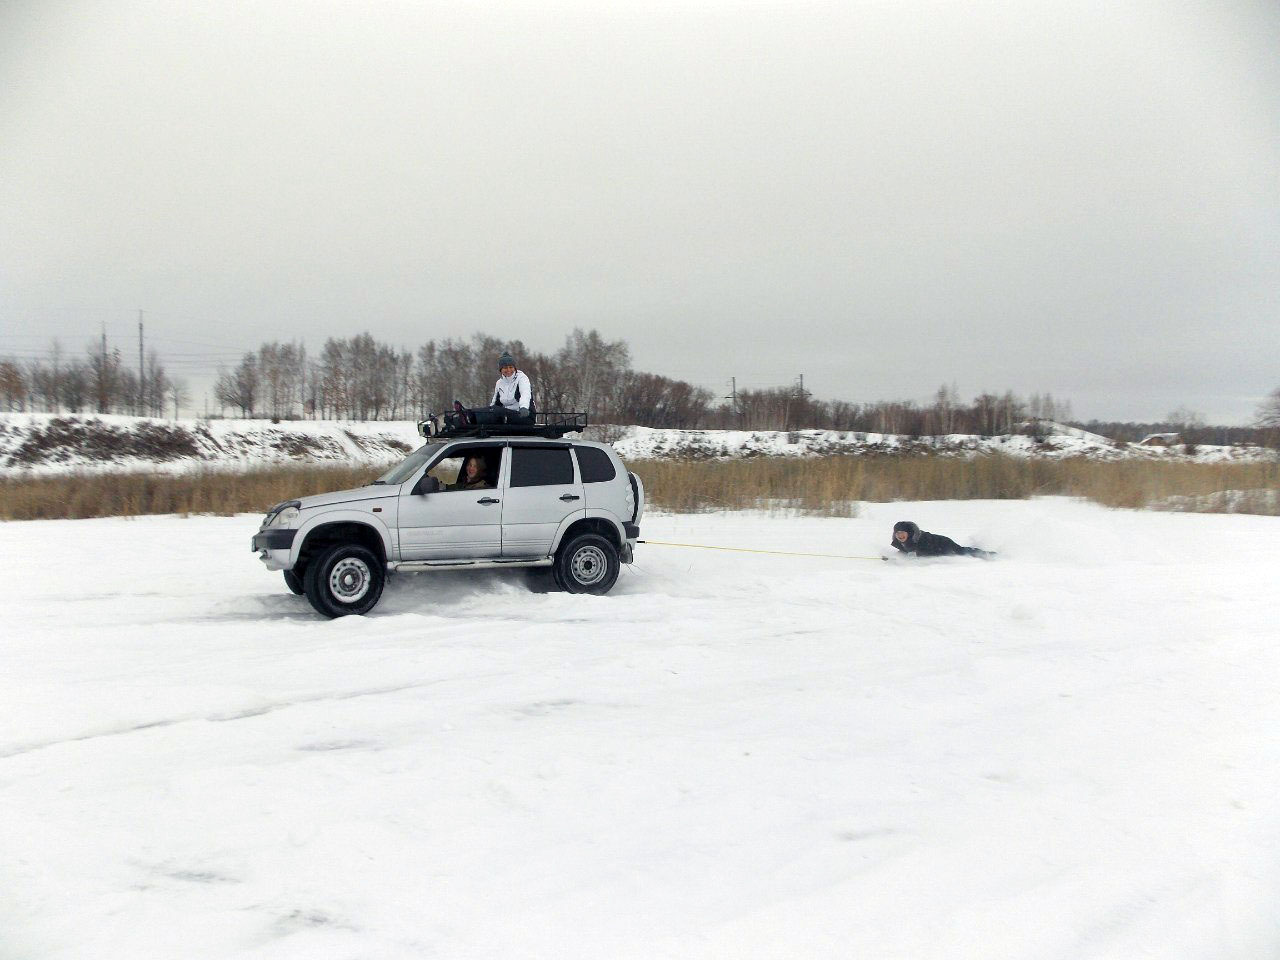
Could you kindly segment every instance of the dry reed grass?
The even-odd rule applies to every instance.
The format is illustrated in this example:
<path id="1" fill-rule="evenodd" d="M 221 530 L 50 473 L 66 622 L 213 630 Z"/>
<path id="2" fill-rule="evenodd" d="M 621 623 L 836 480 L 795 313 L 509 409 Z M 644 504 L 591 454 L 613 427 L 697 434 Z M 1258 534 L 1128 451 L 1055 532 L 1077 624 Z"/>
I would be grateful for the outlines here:
<path id="1" fill-rule="evenodd" d="M 1141 461 L 1102 462 L 1080 459 L 1052 461 L 991 455 L 968 459 L 925 456 L 891 457 L 833 457 L 809 459 L 762 458 L 719 461 L 645 461 L 631 467 L 645 482 L 647 499 L 653 506 L 675 512 L 694 512 L 721 509 L 759 509 L 838 516 L 854 515 L 857 501 L 877 502 L 964 499 L 1019 499 L 1040 495 L 1063 495 L 1087 498 L 1107 506 L 1139 508 L 1156 505 L 1164 508 L 1275 514 L 1280 480 L 1280 466 L 1273 464 L 1206 464 Z M 1215 496 L 1227 491 L 1255 491 L 1244 497 Z"/>
<path id="2" fill-rule="evenodd" d="M 0 519 L 19 520 L 163 514 L 207 514 L 228 515 L 246 512 L 264 512 L 267 508 L 286 499 L 364 485 L 384 471 L 375 467 L 291 466 L 238 472 L 201 472 L 182 474 L 75 474 L 22 478 L 0 478 Z"/>
<path id="3" fill-rule="evenodd" d="M 1086 498 L 1111 507 L 1175 509 L 1207 512 L 1280 513 L 1280 464 L 1201 464 L 1143 461 L 1029 460 L 993 455 L 969 459 L 923 456 L 893 457 L 761 458 L 720 461 L 642 461 L 629 466 L 643 478 L 650 506 L 674 512 L 751 509 L 830 516 L 855 516 L 858 501 L 977 499 L 1018 499 L 1039 495 L 1066 495 Z M 0 518 L 11 520 L 164 514 L 259 512 L 284 499 L 362 485 L 382 471 L 378 467 L 290 466 L 247 471 L 180 474 L 80 474 L 27 478 L 0 478 Z"/>

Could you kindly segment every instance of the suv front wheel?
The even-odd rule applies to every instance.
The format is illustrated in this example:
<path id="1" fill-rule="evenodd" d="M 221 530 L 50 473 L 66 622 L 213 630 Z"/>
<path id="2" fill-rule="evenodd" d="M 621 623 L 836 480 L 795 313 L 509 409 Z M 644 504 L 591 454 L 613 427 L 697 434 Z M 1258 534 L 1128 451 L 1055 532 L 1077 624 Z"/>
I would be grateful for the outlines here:
<path id="1" fill-rule="evenodd" d="M 301 595 L 305 593 L 303 578 L 300 574 L 305 574 L 305 567 L 301 570 L 297 569 L 283 571 L 283 578 L 289 590 L 296 595 Z"/>
<path id="2" fill-rule="evenodd" d="M 385 584 L 385 571 L 383 565 L 371 550 L 357 544 L 339 544 L 326 550 L 308 564 L 303 579 L 307 599 L 316 611 L 329 618 L 366 613 L 377 604 Z"/>
<path id="3" fill-rule="evenodd" d="M 569 593 L 605 594 L 612 588 L 619 574 L 620 564 L 617 550 L 611 541 L 597 534 L 581 534 L 564 543 L 556 555 L 554 570 L 557 582 Z"/>

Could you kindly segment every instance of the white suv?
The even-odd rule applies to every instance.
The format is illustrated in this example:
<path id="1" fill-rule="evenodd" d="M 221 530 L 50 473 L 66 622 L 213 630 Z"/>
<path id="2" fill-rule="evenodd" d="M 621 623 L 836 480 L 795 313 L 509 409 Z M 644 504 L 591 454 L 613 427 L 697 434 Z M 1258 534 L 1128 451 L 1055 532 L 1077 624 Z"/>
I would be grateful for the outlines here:
<path id="1" fill-rule="evenodd" d="M 621 563 L 631 563 L 644 504 L 643 485 L 609 446 L 600 443 L 529 436 L 471 436 L 428 443 L 368 486 L 287 501 L 270 508 L 251 546 L 269 570 L 281 570 L 291 591 L 306 595 L 315 610 L 328 617 L 367 613 L 378 602 L 388 573 L 467 568 L 548 568 L 555 585 L 568 592 L 604 594 L 615 584 Z M 480 458 L 466 484 L 464 466 L 469 458 Z"/>

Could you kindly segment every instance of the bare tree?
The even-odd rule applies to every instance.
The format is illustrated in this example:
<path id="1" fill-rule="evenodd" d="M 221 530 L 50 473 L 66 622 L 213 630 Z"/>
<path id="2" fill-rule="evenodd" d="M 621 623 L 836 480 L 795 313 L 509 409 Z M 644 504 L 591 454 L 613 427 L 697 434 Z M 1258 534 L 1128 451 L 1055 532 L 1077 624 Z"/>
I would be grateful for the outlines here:
<path id="1" fill-rule="evenodd" d="M 117 400 L 121 384 L 121 360 L 118 350 L 106 351 L 104 343 L 93 342 L 87 347 L 88 365 L 89 391 L 98 413 L 109 413 Z"/>
<path id="2" fill-rule="evenodd" d="M 241 412 L 242 417 L 249 417 L 253 412 L 259 396 L 260 383 L 257 357 L 252 353 L 246 353 L 237 367 L 229 373 L 221 373 L 215 384 L 214 393 L 220 404 L 238 408 Z"/>
<path id="3" fill-rule="evenodd" d="M 614 398 L 615 417 L 613 422 L 638 424 L 642 426 L 662 428 L 695 428 L 708 415 L 713 396 L 709 390 L 694 387 L 690 384 L 653 374 L 630 372 L 624 374 Z"/>
<path id="4" fill-rule="evenodd" d="M 87 406 L 90 396 L 90 373 L 83 363 L 73 360 L 62 369 L 59 376 L 60 403 L 73 413 L 79 413 Z"/>
<path id="5" fill-rule="evenodd" d="M 1280 386 L 1272 390 L 1259 406 L 1256 415 L 1256 425 L 1263 428 L 1280 428 Z"/>
<path id="6" fill-rule="evenodd" d="M 1258 407 L 1255 421 L 1256 425 L 1263 433 L 1262 441 L 1270 446 L 1280 448 L 1280 386 L 1271 391 Z"/>
<path id="7" fill-rule="evenodd" d="M 165 401 L 170 389 L 171 382 L 155 350 L 148 352 L 144 380 L 140 392 L 145 404 L 144 408 L 139 413 L 163 417 Z"/>
<path id="8" fill-rule="evenodd" d="M 0 398 L 8 411 L 24 411 L 28 393 L 27 384 L 21 369 L 15 361 L 7 360 L 0 360 Z"/>
<path id="9" fill-rule="evenodd" d="M 1166 417 L 1166 422 L 1182 431 L 1195 430 L 1203 427 L 1205 423 L 1203 415 L 1184 406 L 1180 406 L 1169 413 Z"/>
<path id="10" fill-rule="evenodd" d="M 278 419 L 292 415 L 294 403 L 302 392 L 301 382 L 305 372 L 305 350 L 300 342 L 280 343 L 263 343 L 258 350 L 258 367 L 262 402 L 272 419 Z"/>
<path id="11" fill-rule="evenodd" d="M 138 376 L 131 368 L 122 365 L 118 371 L 112 403 L 112 407 L 116 412 L 132 415 L 141 415 L 146 412 L 137 405 L 142 401 Z"/>
<path id="12" fill-rule="evenodd" d="M 958 417 L 959 400 L 958 391 L 954 384 L 949 387 L 944 384 L 935 392 L 933 405 L 926 413 L 926 433 L 948 435 L 956 432 Z"/>
<path id="13" fill-rule="evenodd" d="M 173 404 L 173 417 L 176 421 L 179 417 L 179 408 L 183 405 L 190 403 L 190 395 L 189 390 L 185 381 L 180 380 L 170 380 L 167 385 L 168 393 L 170 399 Z"/>
<path id="14" fill-rule="evenodd" d="M 322 349 L 318 369 L 321 397 L 321 404 L 325 418 L 340 418 L 345 414 L 350 415 L 352 372 L 349 367 L 348 352 L 346 341 L 329 338 Z"/>
<path id="15" fill-rule="evenodd" d="M 32 360 L 27 364 L 26 381 L 28 401 L 31 408 L 54 412 L 58 405 L 57 381 L 51 367 L 47 366 L 40 360 Z"/>
<path id="16" fill-rule="evenodd" d="M 625 341 L 605 341 L 595 329 L 585 332 L 579 328 L 575 328 L 556 357 L 567 386 L 566 400 L 576 409 L 586 412 L 590 418 L 594 419 L 620 377 L 630 366 L 629 349 Z"/>
<path id="17" fill-rule="evenodd" d="M 58 413 L 61 403 L 63 390 L 62 383 L 63 374 L 62 359 L 62 348 L 59 340 L 55 337 L 51 342 L 49 351 L 50 357 L 51 383 L 53 394 L 51 398 L 50 408 L 51 412 Z"/>

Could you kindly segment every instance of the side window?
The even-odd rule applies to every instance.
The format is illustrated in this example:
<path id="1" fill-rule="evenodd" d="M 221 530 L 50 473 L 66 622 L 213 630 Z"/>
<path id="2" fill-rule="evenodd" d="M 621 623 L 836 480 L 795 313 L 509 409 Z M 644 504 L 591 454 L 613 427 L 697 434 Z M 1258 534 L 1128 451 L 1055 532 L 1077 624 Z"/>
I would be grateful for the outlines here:
<path id="1" fill-rule="evenodd" d="M 613 463 L 606 452 L 598 448 L 581 446 L 574 446 L 577 457 L 583 483 L 606 482 L 614 479 L 617 474 Z"/>
<path id="2" fill-rule="evenodd" d="M 510 487 L 569 484 L 574 483 L 574 471 L 569 448 L 533 447 L 512 447 L 512 468 Z"/>
<path id="3" fill-rule="evenodd" d="M 489 489 L 496 486 L 502 449 L 498 447 L 452 450 L 449 456 L 441 460 L 427 471 L 427 475 L 438 478 L 446 491 Z M 468 468 L 468 461 L 472 461 L 472 466 Z"/>

